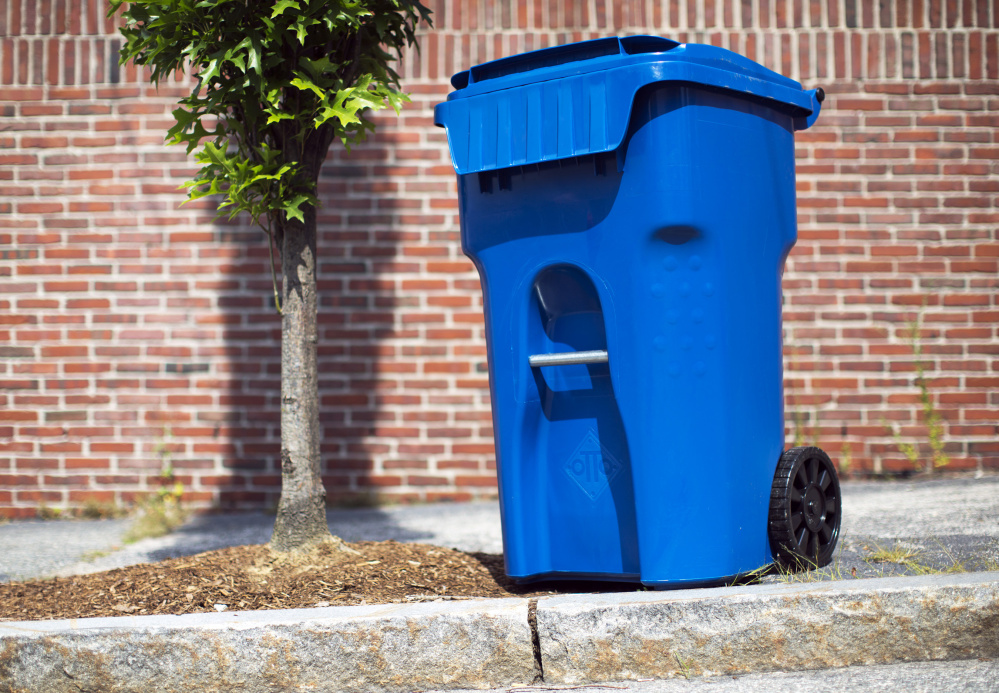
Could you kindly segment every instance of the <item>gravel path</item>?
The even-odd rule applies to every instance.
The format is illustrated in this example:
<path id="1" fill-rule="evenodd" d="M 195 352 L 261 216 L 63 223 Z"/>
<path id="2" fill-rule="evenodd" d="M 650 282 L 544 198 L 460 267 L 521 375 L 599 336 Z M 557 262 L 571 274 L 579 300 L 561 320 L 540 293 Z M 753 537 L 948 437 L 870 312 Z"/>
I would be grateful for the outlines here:
<path id="1" fill-rule="evenodd" d="M 820 578 L 861 577 L 918 572 L 927 568 L 952 569 L 957 563 L 970 570 L 999 566 L 999 474 L 976 479 L 968 478 L 895 482 L 844 482 L 844 515 L 839 552 L 833 566 L 824 570 Z M 123 546 L 121 539 L 128 526 L 128 520 L 10 522 L 0 526 L 0 580 L 5 581 L 52 575 L 78 574 L 190 554 L 234 545 L 267 543 L 273 526 L 273 516 L 260 513 L 197 516 L 171 535 Z M 348 541 L 393 539 L 443 545 L 467 551 L 502 552 L 498 502 L 479 502 L 475 503 L 396 506 L 376 509 L 332 510 L 328 513 L 331 531 Z M 863 559 L 879 548 L 893 548 L 898 544 L 918 552 L 914 565 L 868 563 Z"/>

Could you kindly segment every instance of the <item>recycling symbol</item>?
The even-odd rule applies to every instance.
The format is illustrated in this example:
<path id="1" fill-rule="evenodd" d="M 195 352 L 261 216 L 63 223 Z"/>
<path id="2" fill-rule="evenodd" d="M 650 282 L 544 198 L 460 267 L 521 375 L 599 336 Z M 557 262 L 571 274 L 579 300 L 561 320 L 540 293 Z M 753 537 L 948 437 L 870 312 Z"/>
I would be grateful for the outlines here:
<path id="1" fill-rule="evenodd" d="M 604 491 L 623 466 L 600 442 L 595 431 L 590 430 L 563 466 L 565 472 L 591 500 L 595 501 Z"/>

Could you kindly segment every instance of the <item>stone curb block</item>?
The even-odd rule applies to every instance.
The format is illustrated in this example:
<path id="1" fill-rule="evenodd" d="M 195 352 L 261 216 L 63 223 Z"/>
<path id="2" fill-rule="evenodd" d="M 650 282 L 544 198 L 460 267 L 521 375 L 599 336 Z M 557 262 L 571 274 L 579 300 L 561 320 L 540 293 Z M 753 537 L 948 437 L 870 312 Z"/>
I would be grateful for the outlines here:
<path id="1" fill-rule="evenodd" d="M 506 599 L 293 610 L 0 623 L 0 691 L 64 692 L 97 691 L 162 692 L 219 691 L 271 692 L 293 690 L 393 693 L 425 689 L 480 688 L 530 683 L 537 674 L 527 599 Z M 564 596 L 538 599 L 536 610 L 537 633 L 545 683 L 564 684 L 713 673 L 726 674 L 819 668 L 906 661 L 999 657 L 999 573 L 973 574 L 654 592 Z"/>
<path id="2" fill-rule="evenodd" d="M 486 600 L 292 610 L 0 623 L 0 691 L 64 692 L 111 691 L 174 693 L 197 691 L 241 692 L 308 691 L 378 692 L 477 687 L 531 681 L 535 674 L 531 631 L 528 624 L 528 599 L 498 599 Z"/>
<path id="3" fill-rule="evenodd" d="M 765 585 L 670 592 L 559 596 L 538 600 L 537 622 L 545 684 L 573 684 L 641 678 L 666 678 L 680 675 L 733 674 L 779 670 L 787 671 L 897 662 L 999 657 L 999 572 L 795 584 Z"/>

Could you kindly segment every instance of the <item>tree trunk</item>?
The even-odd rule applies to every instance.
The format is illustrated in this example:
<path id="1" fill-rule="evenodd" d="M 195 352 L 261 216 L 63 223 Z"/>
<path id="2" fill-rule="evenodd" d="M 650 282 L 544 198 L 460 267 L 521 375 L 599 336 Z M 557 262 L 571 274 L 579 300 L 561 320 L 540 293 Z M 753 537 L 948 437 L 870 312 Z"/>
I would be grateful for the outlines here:
<path id="1" fill-rule="evenodd" d="M 317 359 L 317 247 L 316 210 L 311 206 L 303 206 L 304 223 L 290 219 L 284 224 L 281 256 L 282 266 L 281 442 L 282 490 L 270 547 L 274 550 L 284 552 L 302 549 L 331 537 L 326 520 L 325 491 L 321 478 Z"/>

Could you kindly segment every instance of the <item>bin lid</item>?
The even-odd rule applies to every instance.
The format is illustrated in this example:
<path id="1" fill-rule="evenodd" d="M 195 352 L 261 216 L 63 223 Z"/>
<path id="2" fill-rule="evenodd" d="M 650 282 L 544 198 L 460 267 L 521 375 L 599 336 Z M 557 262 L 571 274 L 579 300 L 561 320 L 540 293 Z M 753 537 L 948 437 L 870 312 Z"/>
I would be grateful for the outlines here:
<path id="1" fill-rule="evenodd" d="M 652 36 L 629 36 L 597 39 L 554 47 L 490 61 L 454 75 L 450 83 L 457 89 L 435 108 L 435 125 L 446 128 L 452 160 L 459 175 L 611 151 L 620 146 L 626 134 L 635 93 L 644 85 L 662 82 L 681 82 L 701 84 L 763 100 L 793 117 L 795 130 L 809 127 L 818 116 L 821 90 L 803 90 L 800 84 L 736 53 L 717 47 L 698 44 L 682 44 L 667 38 Z"/>

